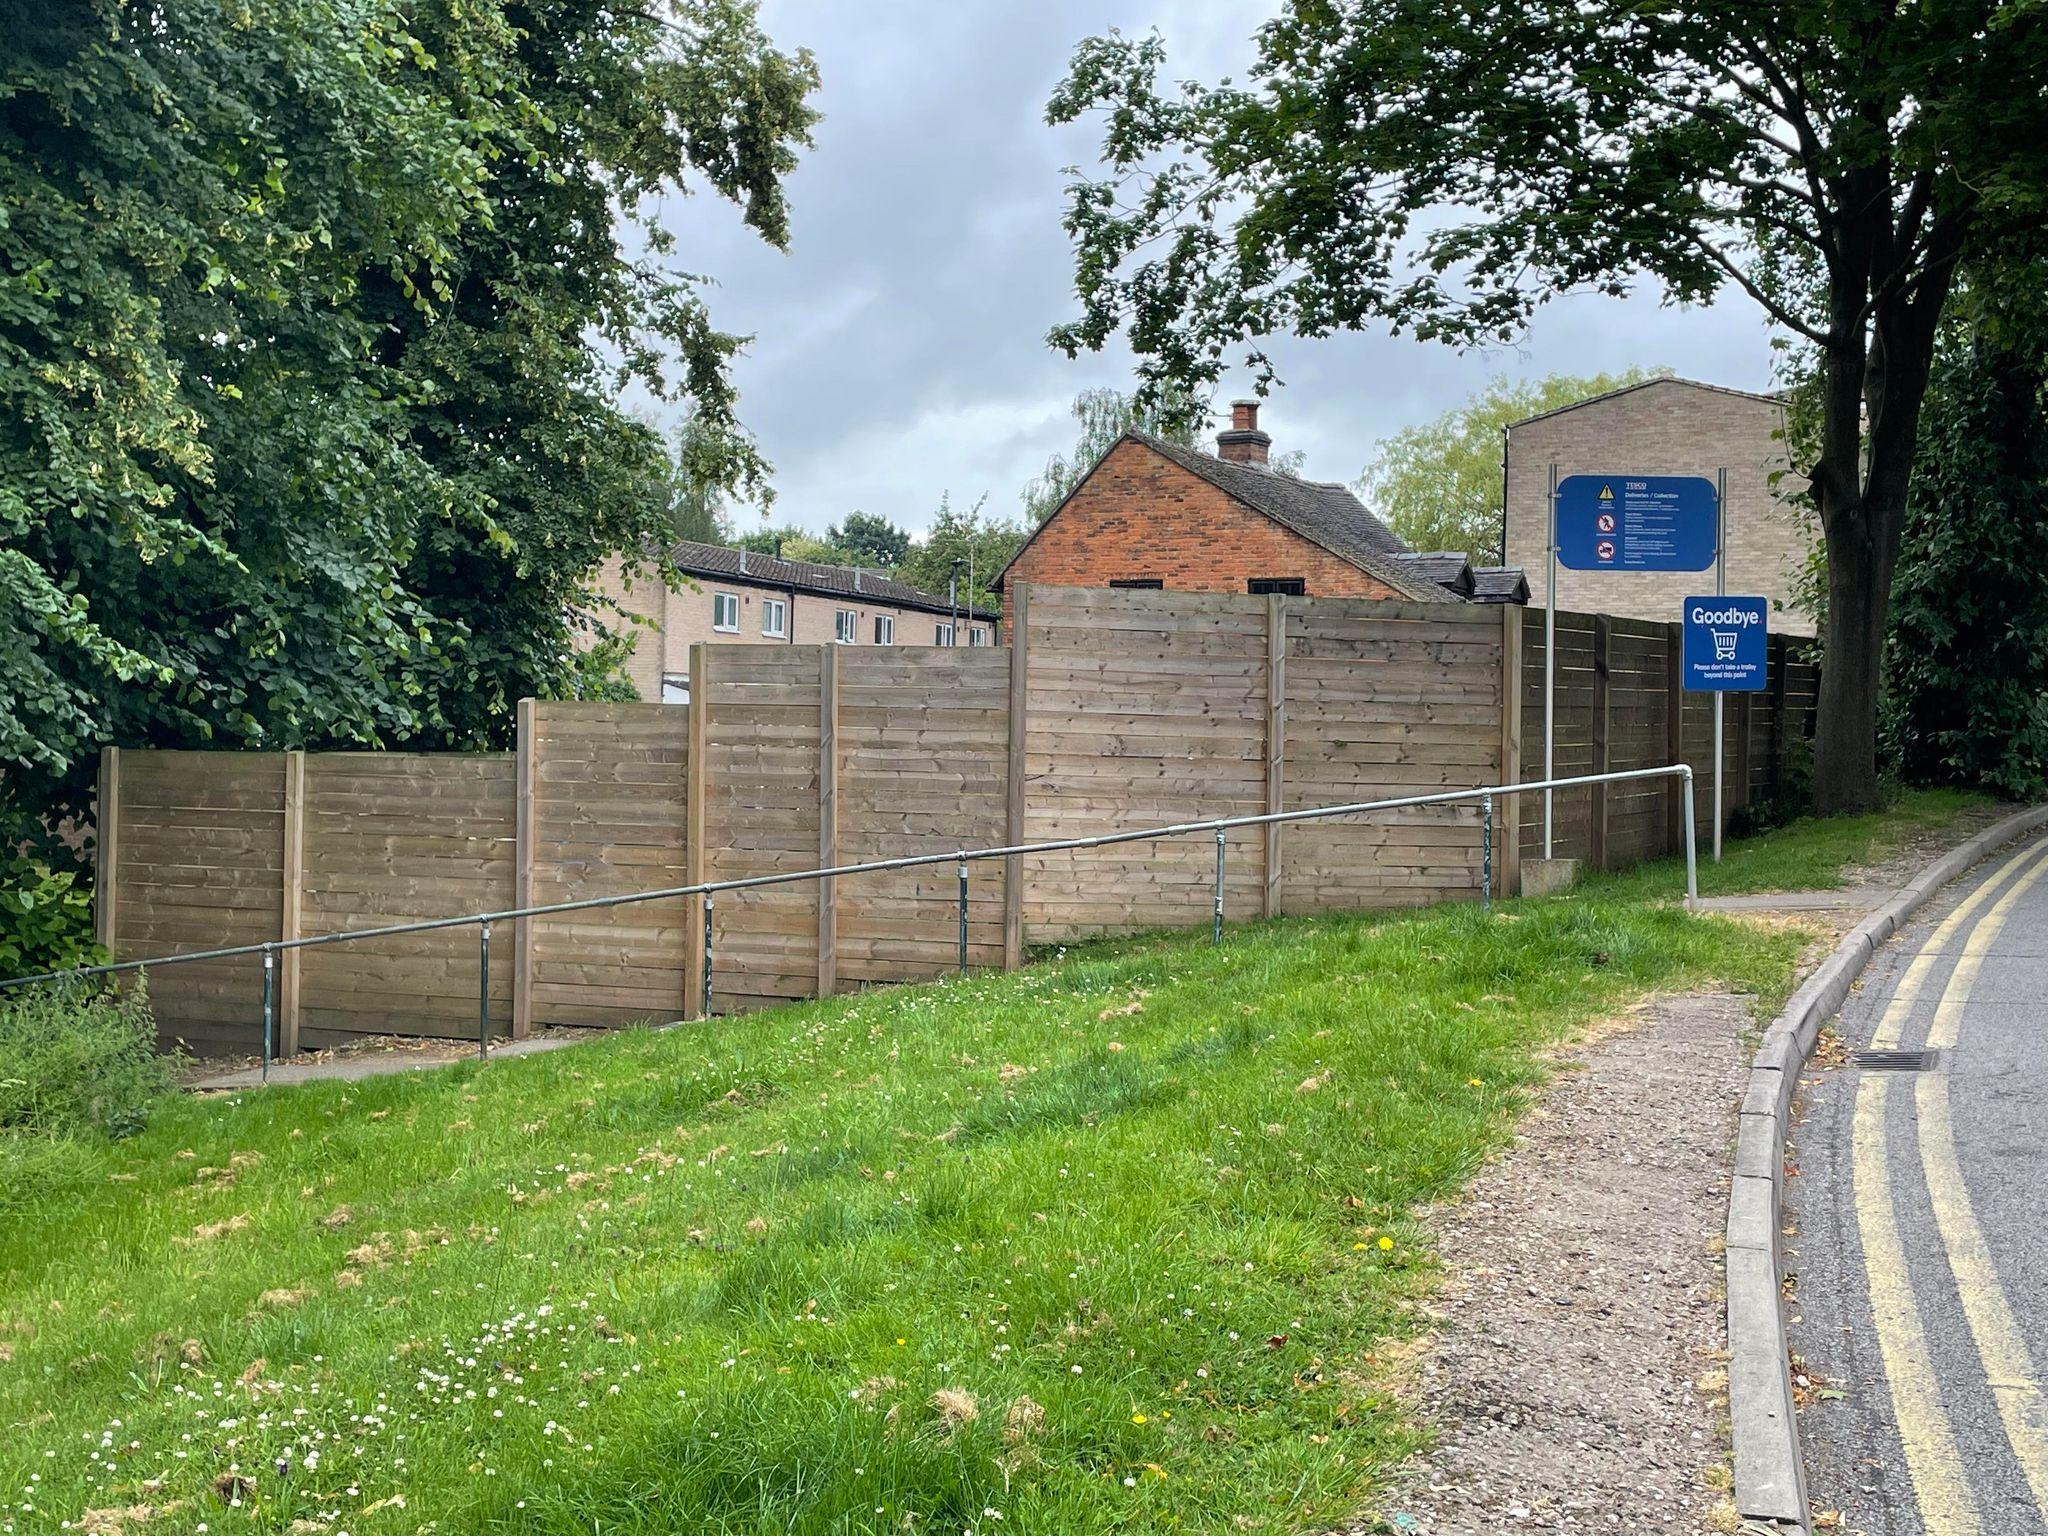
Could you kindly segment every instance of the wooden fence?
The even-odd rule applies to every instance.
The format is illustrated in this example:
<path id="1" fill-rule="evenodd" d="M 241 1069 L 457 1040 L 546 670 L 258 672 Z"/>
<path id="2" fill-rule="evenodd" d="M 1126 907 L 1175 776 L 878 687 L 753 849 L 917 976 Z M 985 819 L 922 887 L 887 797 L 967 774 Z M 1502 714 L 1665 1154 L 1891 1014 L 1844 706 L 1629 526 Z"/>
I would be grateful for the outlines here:
<path id="1" fill-rule="evenodd" d="M 846 863 L 1477 786 L 1530 759 L 1526 720 L 1541 718 L 1541 616 L 1509 608 L 1021 587 L 1011 595 L 1015 645 L 1004 649 L 718 646 L 693 651 L 691 705 L 522 702 L 515 751 L 495 754 L 106 752 L 102 769 L 100 936 L 121 960 Z M 951 864 L 730 893 L 717 898 L 713 1009 L 720 1013 L 949 971 L 956 962 L 956 867 Z M 677 899 L 509 923 L 493 934 L 493 1032 L 688 1016 L 696 1011 L 702 960 L 698 903 Z M 1231 834 L 1227 849 L 1227 916 L 1412 904 L 1478 894 L 1479 812 L 1468 804 Z M 1214 840 L 1187 839 L 978 862 L 970 867 L 970 963 L 1011 968 L 1032 942 L 1209 920 Z M 290 952 L 280 960 L 278 1038 L 285 1052 L 380 1033 L 467 1036 L 477 1029 L 477 930 L 459 929 Z M 1564 772 L 1662 760 L 1662 627 L 1589 621 L 1561 615 Z M 149 980 L 161 1028 L 201 1050 L 250 1049 L 260 1037 L 258 962 L 244 959 L 156 969 Z M 1608 800 L 1603 821 L 1576 797 L 1568 837 L 1600 837 L 1608 861 L 1660 851 L 1668 830 L 1651 793 Z M 1502 803 L 1497 880 L 1511 890 L 1532 809 Z M 1759 723 L 1745 715 L 1742 761 L 1753 762 Z M 1796 714 L 1779 698 L 1769 722 Z"/>
<path id="2" fill-rule="evenodd" d="M 1712 836 L 1712 695 L 1681 691 L 1679 625 L 1559 611 L 1556 622 L 1554 775 L 1575 776 L 1684 762 L 1695 768 L 1695 830 L 1703 840 Z M 1812 733 L 1819 678 L 1800 641 L 1775 635 L 1769 641 L 1767 691 L 1728 695 L 1724 707 L 1725 814 L 1733 818 L 1784 787 L 1791 756 Z M 1553 852 L 1609 869 L 1674 852 L 1682 846 L 1681 790 L 1675 779 L 1561 791 L 1555 795 Z M 1522 778 L 1543 777 L 1544 613 L 1539 608 L 1522 609 Z M 1527 858 L 1542 854 L 1542 805 L 1534 798 L 1522 812 L 1521 847 Z"/>

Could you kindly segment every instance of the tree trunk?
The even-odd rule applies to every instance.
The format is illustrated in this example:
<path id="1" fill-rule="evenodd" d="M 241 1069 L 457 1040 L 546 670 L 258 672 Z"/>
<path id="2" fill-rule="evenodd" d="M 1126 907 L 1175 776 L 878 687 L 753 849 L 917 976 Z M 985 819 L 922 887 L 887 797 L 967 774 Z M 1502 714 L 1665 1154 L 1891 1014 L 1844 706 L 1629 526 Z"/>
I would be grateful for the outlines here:
<path id="1" fill-rule="evenodd" d="M 1867 337 L 1860 320 L 1844 323 L 1861 306 L 1862 279 L 1837 276 L 1832 299 L 1835 341 L 1825 350 L 1822 415 L 1822 451 L 1811 480 L 1826 542 L 1829 594 L 1816 721 L 1814 808 L 1824 816 L 1875 809 L 1879 802 L 1877 726 L 1889 602 L 1917 446 L 1919 418 L 1931 370 L 1936 325 L 1954 276 L 1954 247 L 1948 244 L 1929 264 L 1915 285 L 1877 299 Z"/>
<path id="2" fill-rule="evenodd" d="M 1882 648 L 1889 594 L 1889 561 L 1880 561 L 1876 537 L 1865 508 L 1842 509 L 1832 518 L 1822 504 L 1828 567 L 1828 600 L 1825 643 L 1817 704 L 1814 773 L 1815 810 L 1823 815 L 1847 814 L 1875 808 L 1879 800 L 1876 728 L 1881 679 Z M 1880 565 L 1887 567 L 1882 591 L 1877 588 L 1876 572 Z"/>

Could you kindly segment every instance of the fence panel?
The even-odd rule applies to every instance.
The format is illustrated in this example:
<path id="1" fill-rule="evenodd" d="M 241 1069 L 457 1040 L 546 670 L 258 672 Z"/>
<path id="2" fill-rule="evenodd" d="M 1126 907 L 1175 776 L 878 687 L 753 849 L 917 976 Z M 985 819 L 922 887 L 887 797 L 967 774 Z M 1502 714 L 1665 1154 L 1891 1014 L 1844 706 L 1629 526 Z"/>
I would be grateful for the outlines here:
<path id="1" fill-rule="evenodd" d="M 1491 608 L 1404 605 L 1360 600 L 1321 600 L 1284 609 L 1282 810 L 1408 795 L 1497 781 L 1502 731 L 1501 623 Z M 1465 805 L 1421 808 L 1283 829 L 1281 846 L 1279 910 L 1286 912 L 1415 904 L 1478 894 L 1481 875 L 1480 809 Z"/>
<path id="2" fill-rule="evenodd" d="M 836 777 L 837 864 L 997 845 L 1004 841 L 1007 798 L 1009 652 L 991 648 L 844 648 L 837 652 Z M 957 866 L 946 864 L 853 877 L 834 883 L 836 976 L 842 986 L 928 978 L 957 968 Z M 994 860 L 969 866 L 969 964 L 980 968 L 1003 965 L 1004 868 Z"/>
<path id="3" fill-rule="evenodd" d="M 529 875 L 518 905 L 541 905 L 685 885 L 689 724 L 688 707 L 649 703 L 536 702 L 527 705 L 531 817 Z M 694 1005 L 685 980 L 694 902 L 679 898 L 527 920 L 525 962 L 530 967 L 531 1024 L 615 1025 L 678 1017 Z"/>
<path id="4" fill-rule="evenodd" d="M 515 895 L 515 774 L 512 754 L 310 753 L 305 756 L 304 869 L 300 877 L 301 936 L 315 936 L 512 906 Z M 302 950 L 298 1039 L 308 1047 L 336 1044 L 367 1034 L 473 1037 L 478 1029 L 479 934 L 472 928 L 455 928 Z M 490 989 L 492 1032 L 510 1033 L 514 958 L 510 932 L 494 947 Z"/>
<path id="5" fill-rule="evenodd" d="M 1024 828 L 1026 842 L 1088 836 L 1178 821 L 1258 814 L 1266 807 L 1266 701 L 1268 604 L 1264 598 L 1170 592 L 1033 587 L 1028 604 L 1028 715 Z M 1024 922 L 1028 936 L 1040 942 L 1152 926 L 1207 922 L 1213 905 L 1214 840 L 1182 838 L 1025 857 Z M 1264 904 L 1264 835 L 1241 828 L 1229 837 L 1225 908 L 1230 918 L 1257 916 Z"/>
<path id="6" fill-rule="evenodd" d="M 284 905 L 284 756 L 228 752 L 129 751 L 120 753 L 113 933 L 104 937 L 117 960 L 129 960 L 275 939 Z M 148 973 L 147 986 L 160 1033 L 166 1041 L 182 1039 L 198 1052 L 245 1050 L 261 1040 L 261 968 L 255 956 L 166 967 Z"/>
<path id="7" fill-rule="evenodd" d="M 713 881 L 816 868 L 821 848 L 820 703 L 823 647 L 706 646 L 696 653 L 710 664 L 692 682 L 692 709 L 703 708 L 706 758 L 701 778 L 706 798 L 702 877 Z M 715 901 L 713 1012 L 741 1011 L 814 995 L 818 975 L 819 887 L 813 881 L 721 894 Z"/>

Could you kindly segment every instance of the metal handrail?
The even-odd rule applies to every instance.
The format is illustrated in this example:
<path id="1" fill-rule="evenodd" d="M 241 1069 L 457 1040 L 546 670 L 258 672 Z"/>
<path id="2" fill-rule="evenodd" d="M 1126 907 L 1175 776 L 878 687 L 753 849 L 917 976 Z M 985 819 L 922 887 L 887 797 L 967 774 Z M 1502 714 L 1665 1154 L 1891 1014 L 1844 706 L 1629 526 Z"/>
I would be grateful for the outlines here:
<path id="1" fill-rule="evenodd" d="M 489 1052 L 488 981 L 490 931 L 495 923 L 702 895 L 704 946 L 700 1010 L 710 1016 L 714 898 L 716 893 L 953 863 L 959 870 L 959 970 L 967 972 L 967 873 L 970 862 L 1213 833 L 1217 846 L 1211 942 L 1221 940 L 1226 833 L 1231 830 L 1379 811 L 1479 801 L 1482 809 L 1482 902 L 1490 908 L 1493 882 L 1493 800 L 1497 796 L 1671 776 L 1681 777 L 1688 903 L 1698 899 L 1692 768 L 1682 763 L 1253 815 L 1202 820 L 1092 836 L 919 855 L 687 885 L 234 946 L 1 979 L 0 989 L 146 970 L 152 967 L 256 955 L 263 957 L 264 1041 L 263 1063 L 266 1076 L 271 1055 L 275 957 L 283 952 L 374 938 L 395 937 L 476 925 L 480 930 L 479 1048 Z"/>

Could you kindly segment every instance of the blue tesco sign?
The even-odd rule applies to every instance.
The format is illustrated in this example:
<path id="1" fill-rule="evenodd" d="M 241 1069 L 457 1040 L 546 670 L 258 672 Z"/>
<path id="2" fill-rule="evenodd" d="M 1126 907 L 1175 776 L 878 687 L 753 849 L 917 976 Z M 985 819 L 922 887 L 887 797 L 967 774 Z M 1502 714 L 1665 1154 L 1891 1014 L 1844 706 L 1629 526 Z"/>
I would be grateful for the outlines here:
<path id="1" fill-rule="evenodd" d="M 1688 691 L 1761 691 L 1767 687 L 1768 626 L 1768 599 L 1761 597 L 1702 596 L 1685 598 L 1681 615 L 1683 688 Z"/>
<path id="2" fill-rule="evenodd" d="M 1717 549 L 1719 511 L 1714 481 L 1703 476 L 1571 475 L 1558 483 L 1555 513 L 1558 561 L 1570 569 L 1608 571 L 1702 571 L 1712 566 Z"/>

